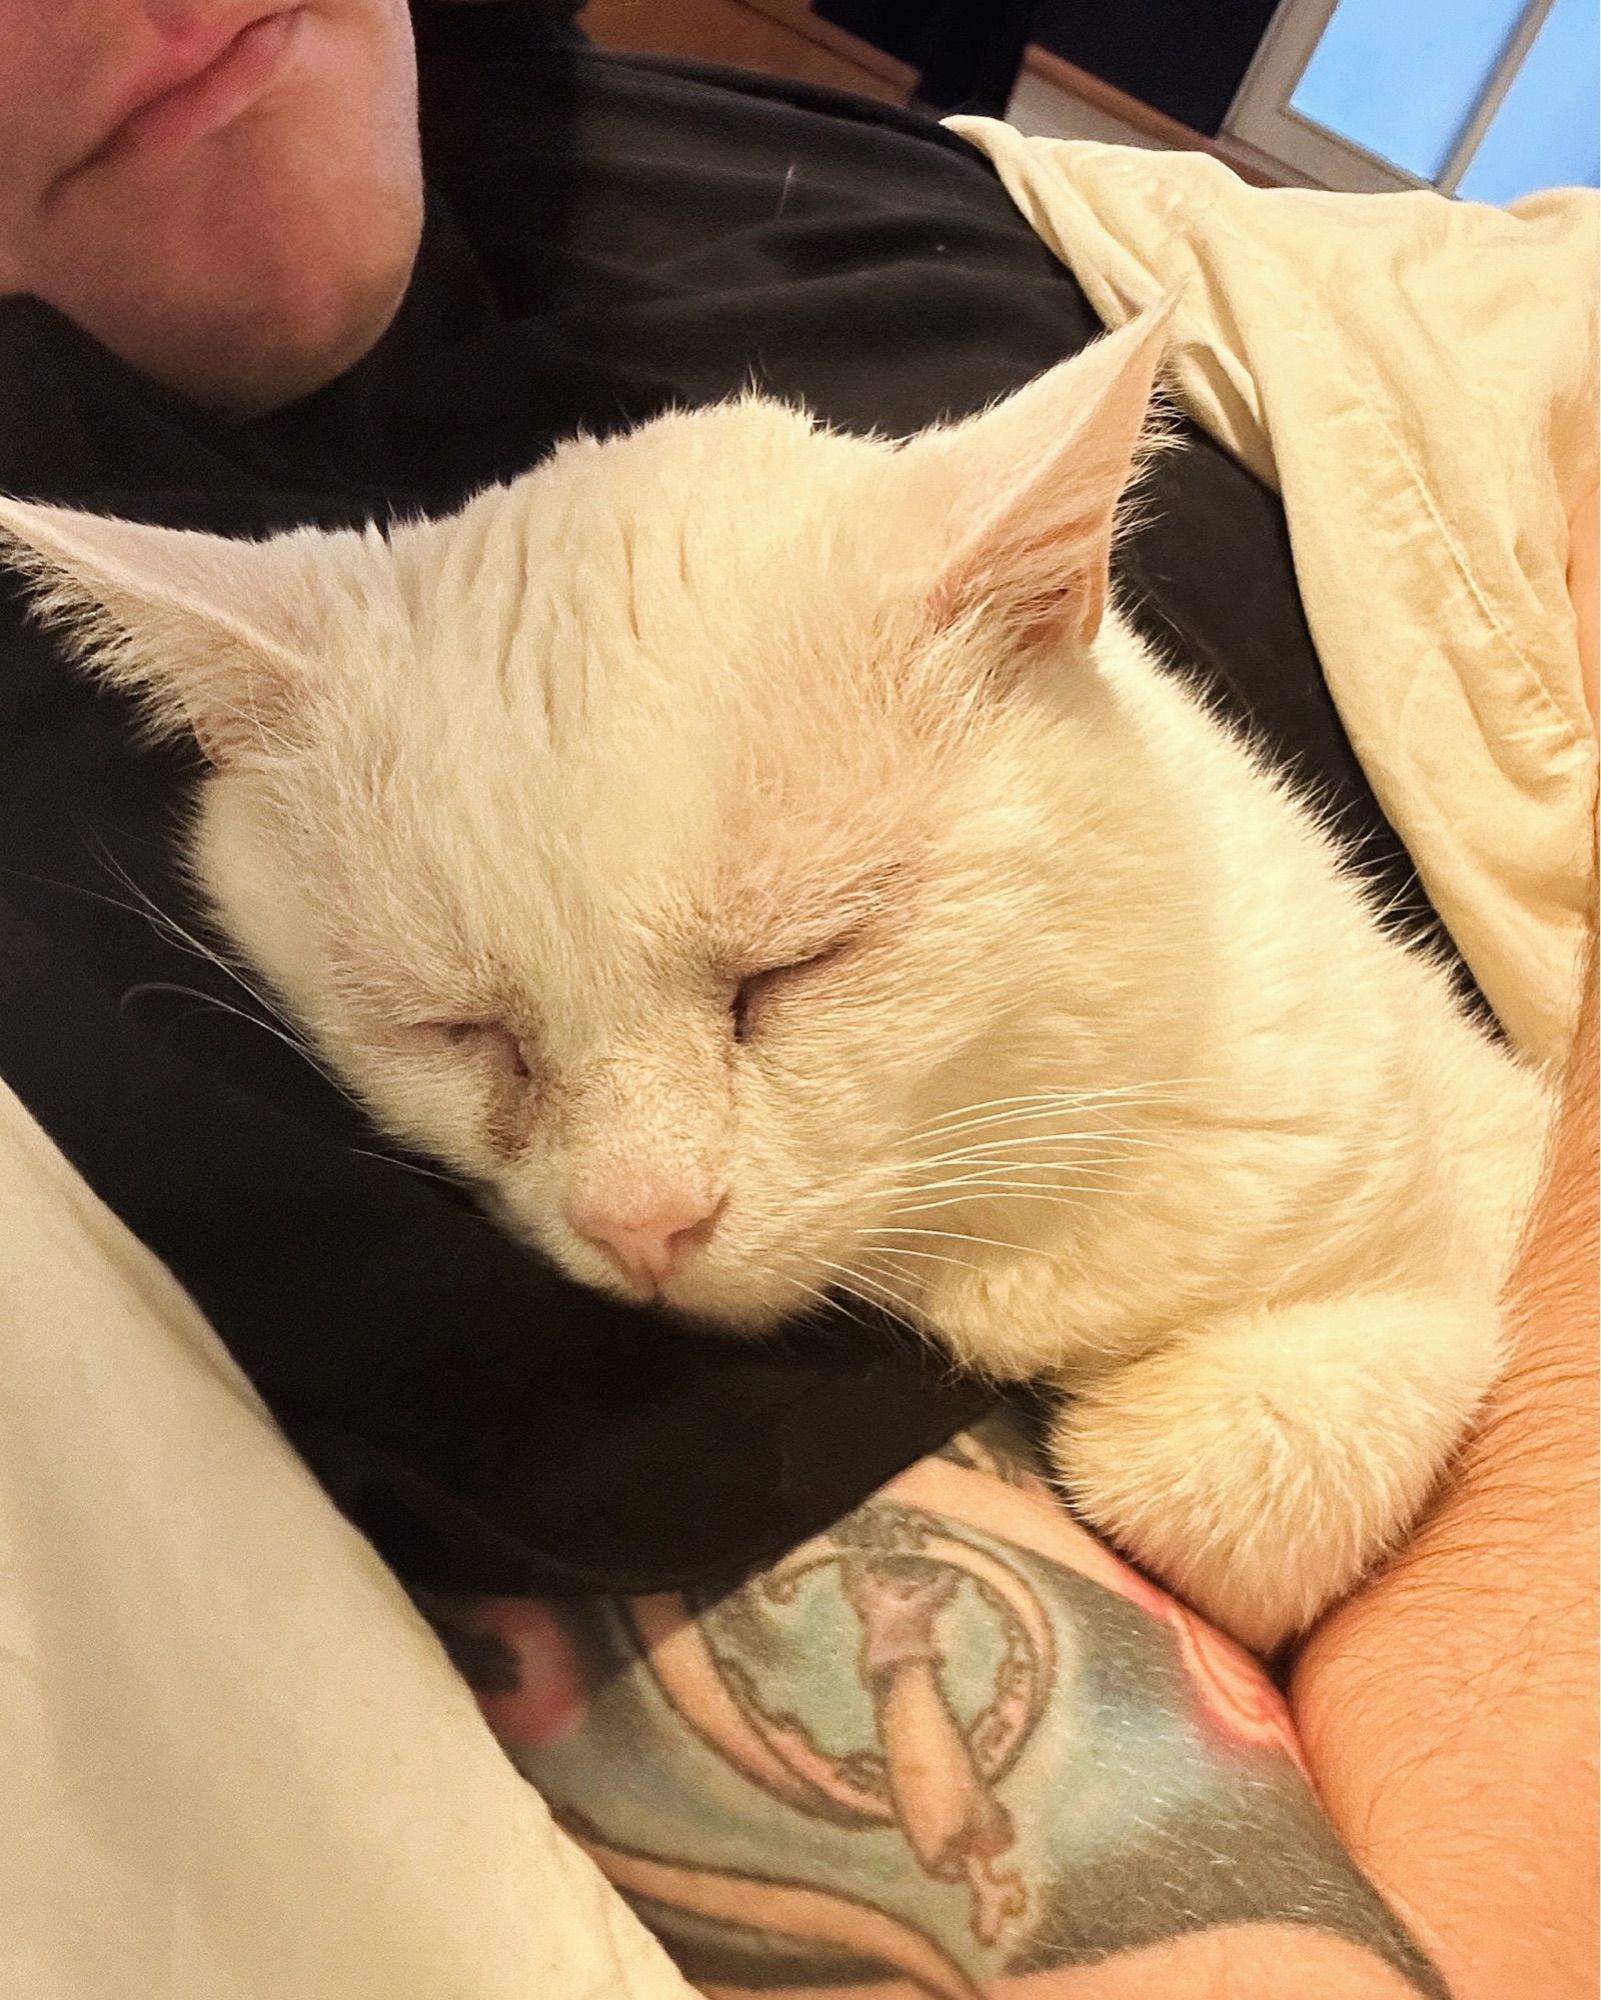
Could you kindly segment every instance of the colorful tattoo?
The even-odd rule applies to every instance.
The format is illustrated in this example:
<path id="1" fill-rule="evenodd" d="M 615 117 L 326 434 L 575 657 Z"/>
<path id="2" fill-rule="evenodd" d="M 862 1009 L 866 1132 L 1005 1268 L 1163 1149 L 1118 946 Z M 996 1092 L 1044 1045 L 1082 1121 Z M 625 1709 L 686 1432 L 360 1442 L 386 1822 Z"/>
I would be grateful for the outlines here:
<path id="1" fill-rule="evenodd" d="M 1400 1975 L 1395 1989 L 1444 1998 L 1438 1976 L 1337 1844 L 1309 1789 L 1284 1703 L 1260 1665 L 1129 1568 L 1067 1518 L 1010 1419 L 998 1419 L 906 1472 L 849 1517 L 755 1578 L 727 1590 L 575 1603 L 496 1600 L 432 1611 L 506 1750 L 701 1988 L 725 1997 L 785 1992 L 926 1996 L 957 2000 L 1052 1990 L 1043 1975 L 1242 1925 L 1348 1940 Z"/>

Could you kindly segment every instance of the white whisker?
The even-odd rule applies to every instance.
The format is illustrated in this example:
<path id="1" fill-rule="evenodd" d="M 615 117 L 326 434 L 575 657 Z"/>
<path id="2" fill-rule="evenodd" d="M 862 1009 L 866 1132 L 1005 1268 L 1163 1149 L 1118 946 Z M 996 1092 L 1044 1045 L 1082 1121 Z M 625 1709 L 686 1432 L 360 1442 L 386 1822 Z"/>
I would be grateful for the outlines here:
<path id="1" fill-rule="evenodd" d="M 1101 1105 L 1146 1100 L 1181 1102 L 1197 1081 L 1188 1078 L 1176 1082 L 1153 1081 L 1090 1091 L 1052 1090 L 982 1100 L 938 1116 L 915 1127 L 909 1138 L 947 1136 L 951 1129 L 968 1123 L 1005 1122 L 1013 1119 L 1025 1121 L 1034 1115 L 1044 1115 L 1051 1110 L 1091 1110 Z"/>
<path id="2" fill-rule="evenodd" d="M 785 1280 L 812 1299 L 824 1310 L 841 1310 L 854 1324 L 866 1326 L 859 1316 L 850 1310 L 847 1301 L 852 1300 L 871 1311 L 882 1314 L 886 1307 L 850 1284 L 837 1283 L 825 1291 L 792 1274 Z"/>
<path id="3" fill-rule="evenodd" d="M 981 1190 L 987 1187 L 1053 1191 L 1062 1187 L 1120 1186 L 1126 1179 L 1113 1164 L 1037 1161 L 995 1164 L 980 1169 L 926 1179 L 909 1180 L 891 1191 L 915 1200 L 951 1190 L 968 1189 Z M 1031 1181 L 1019 1180 L 1022 1173 L 1041 1177 Z"/>
<path id="4" fill-rule="evenodd" d="M 897 1318 L 905 1318 L 909 1309 L 908 1302 L 866 1270 L 855 1270 L 846 1264 L 837 1264 L 833 1258 L 819 1258 L 818 1263 L 835 1274 L 835 1284 L 830 1288 L 835 1292 L 845 1292 L 846 1298 L 858 1298 L 874 1312 L 888 1312 Z M 858 1289 L 862 1285 L 872 1286 L 878 1297 Z"/>
<path id="5" fill-rule="evenodd" d="M 119 1003 L 119 1013 L 146 994 L 169 995 L 187 997 L 207 1007 L 256 1027 L 287 1048 L 324 1080 L 344 1099 L 358 1109 L 365 1109 L 346 1087 L 325 1068 L 291 1030 L 271 1020 L 266 1020 L 235 1004 L 198 989 L 171 982 L 147 980 L 125 990 Z"/>
<path id="6" fill-rule="evenodd" d="M 198 937 L 174 916 L 159 905 L 126 871 L 103 843 L 98 843 L 101 859 L 112 873 L 136 898 L 136 905 L 121 905 L 133 914 L 143 914 L 158 934 L 214 967 L 237 985 L 266 1012 L 292 1033 L 294 1025 L 225 957 Z"/>
<path id="7" fill-rule="evenodd" d="M 1079 1131 L 1058 1131 L 1014 1136 L 998 1136 L 992 1141 L 978 1142 L 940 1154 L 924 1156 L 922 1163 L 930 1165 L 947 1164 L 992 1151 L 1039 1147 L 1052 1144 L 1072 1145 L 1076 1142 L 1106 1144 L 1119 1148 L 1173 1149 L 1173 1141 L 1165 1135 L 1148 1135 L 1120 1129 L 1093 1128 Z"/>
<path id="8" fill-rule="evenodd" d="M 432 1180 L 451 1187 L 460 1188 L 463 1184 L 453 1176 L 421 1165 L 413 1161 L 359 1146 L 347 1145 L 345 1150 L 353 1154 L 371 1159 L 421 1178 Z"/>
<path id="9" fill-rule="evenodd" d="M 974 1271 L 978 1269 L 971 1259 L 957 1258 L 940 1253 L 899 1246 L 879 1246 L 878 1255 L 915 1259 L 921 1262 L 934 1262 L 966 1271 Z"/>
<path id="10" fill-rule="evenodd" d="M 945 1243 L 963 1243 L 996 1248 L 1012 1254 L 1040 1257 L 1056 1263 L 1067 1264 L 1070 1260 L 1058 1254 L 1024 1244 L 983 1236 L 964 1230 L 923 1229 L 902 1225 L 879 1225 L 872 1230 L 872 1236 L 912 1236 Z"/>
<path id="11" fill-rule="evenodd" d="M 1035 1185 L 1023 1188 L 978 1188 L 962 1194 L 949 1196 L 933 1201 L 916 1200 L 889 1212 L 896 1215 L 929 1214 L 954 1207 L 970 1206 L 978 1202 L 1009 1197 L 1037 1201 L 1051 1199 L 1059 1201 L 1072 1194 L 1100 1195 L 1107 1191 L 1103 1185 L 1089 1186 Z"/>
<path id="12" fill-rule="evenodd" d="M 902 1163 L 901 1176 L 914 1176 L 940 1169 L 949 1169 L 948 1178 L 957 1178 L 968 1172 L 978 1173 L 991 1168 L 1004 1171 L 1047 1171 L 1057 1167 L 1093 1169 L 1116 1167 L 1128 1168 L 1135 1163 L 1119 1151 L 1094 1152 L 1073 1149 L 1054 1159 L 1031 1152 L 1027 1158 L 1013 1158 L 1001 1151 L 988 1152 L 975 1148 L 960 1154 L 930 1157 Z M 1060 1142 L 1062 1135 L 1052 1135 Z"/>

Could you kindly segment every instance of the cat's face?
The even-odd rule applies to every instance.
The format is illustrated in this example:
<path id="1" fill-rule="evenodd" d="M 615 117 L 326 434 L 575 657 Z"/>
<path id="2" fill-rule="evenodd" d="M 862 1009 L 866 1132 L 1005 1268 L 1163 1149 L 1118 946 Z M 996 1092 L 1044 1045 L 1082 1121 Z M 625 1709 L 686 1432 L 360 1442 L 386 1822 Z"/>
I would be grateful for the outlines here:
<path id="1" fill-rule="evenodd" d="M 1084 652 L 1099 618 L 1111 517 L 1139 431 L 1160 329 L 1142 322 L 973 424 L 896 448 L 816 433 L 801 416 L 756 402 L 667 419 L 612 444 L 578 444 L 446 523 L 244 546 L 0 503 L 100 672 L 145 688 L 160 719 L 192 725 L 215 765 L 202 800 L 194 859 L 221 920 L 319 1050 L 391 1130 L 472 1179 L 504 1222 L 583 1281 L 719 1323 L 756 1327 L 811 1303 L 833 1284 L 914 1304 L 949 1232 L 977 1235 L 1017 1219 L 985 1177 L 975 1105 L 1111 1081 L 1124 1052 L 1114 999 L 1122 893 L 1115 856 L 1086 880 L 1085 841 L 1104 837 L 1118 762 Z"/>

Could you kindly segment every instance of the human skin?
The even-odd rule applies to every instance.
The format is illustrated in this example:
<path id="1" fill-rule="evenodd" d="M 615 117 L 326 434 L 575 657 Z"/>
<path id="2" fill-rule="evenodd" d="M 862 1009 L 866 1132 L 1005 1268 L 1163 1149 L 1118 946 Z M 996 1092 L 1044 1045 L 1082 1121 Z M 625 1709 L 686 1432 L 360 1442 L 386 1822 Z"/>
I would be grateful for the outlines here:
<path id="1" fill-rule="evenodd" d="M 245 415 L 288 402 L 333 378 L 369 349 L 390 321 L 412 272 L 422 221 L 414 55 L 406 0 L 0 0 L 0 294 L 31 294 L 57 308 L 139 371 L 203 403 Z M 164 76 L 187 73 L 234 34 L 271 15 L 283 17 L 253 44 L 261 72 L 236 114 L 194 131 L 168 116 L 110 136 L 123 111 Z"/>
<path id="2" fill-rule="evenodd" d="M 1261 1666 L 1115 1557 L 1064 1513 L 1016 1422 L 995 1419 L 899 1476 L 840 1523 L 734 1590 L 561 1602 L 513 1598 L 426 1606 L 511 1758 L 711 2000 L 929 2000 L 1281 2000 L 1444 2000 L 1445 1989 L 1416 1944 L 1342 1849 L 1311 1788 L 1283 1699 Z"/>
<path id="3" fill-rule="evenodd" d="M 1517 1357 L 1443 1502 L 1398 1562 L 1314 1634 L 1293 1678 L 1294 1714 L 1327 1811 L 1351 1852 L 1428 1946 L 1458 2000 L 1538 1993 L 1545 2000 L 1583 2000 L 1596 1992 L 1597 1494 L 1597 1044 L 1593 959 L 1584 1022 L 1548 1175 L 1511 1290 Z"/>
<path id="4" fill-rule="evenodd" d="M 1333 1823 L 1364 1868 L 1426 1942 L 1459 2000 L 1539 1993 L 1541 2000 L 1585 2000 L 1597 1992 L 1598 1312 L 1598 1069 L 1596 955 L 1592 932 L 1573 1051 L 1545 1178 L 1508 1291 L 1514 1358 L 1444 1500 L 1400 1559 L 1312 1635 L 1291 1683 L 1295 1717 Z M 1569 569 L 1584 686 L 1595 718 L 1597 669 L 1597 500 L 1593 492 L 1574 514 Z"/>

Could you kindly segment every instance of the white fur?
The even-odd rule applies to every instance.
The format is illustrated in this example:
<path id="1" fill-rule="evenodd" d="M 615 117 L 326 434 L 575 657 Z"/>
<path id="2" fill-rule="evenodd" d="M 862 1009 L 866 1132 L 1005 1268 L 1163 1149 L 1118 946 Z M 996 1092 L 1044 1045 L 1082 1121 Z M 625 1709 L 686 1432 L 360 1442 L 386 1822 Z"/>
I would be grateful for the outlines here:
<path id="1" fill-rule="evenodd" d="M 1460 1013 L 1441 971 L 1382 934 L 1365 893 L 1311 813 L 1101 606 L 1110 516 L 1129 469 L 1161 332 L 1149 324 L 1066 365 L 984 419 L 899 447 L 819 433 L 802 415 L 755 400 L 662 420 L 604 446 L 583 440 L 444 523 L 242 546 L 0 502 L 3 523 L 99 672 L 145 689 L 162 724 L 186 715 L 218 762 L 200 803 L 193 859 L 222 922 L 320 1051 L 390 1128 L 478 1182 L 508 1225 L 589 1284 L 622 1291 L 616 1269 L 563 1220 L 575 1190 L 717 1187 L 727 1206 L 665 1294 L 679 1311 L 736 1330 L 762 1327 L 838 1288 L 915 1314 L 977 1369 L 1063 1384 L 1057 1463 L 1080 1510 L 1247 1642 L 1267 1647 L 1302 1626 L 1404 1532 L 1440 1475 L 1499 1365 L 1496 1297 L 1539 1160 L 1546 1090 Z M 729 1001 L 745 975 L 800 964 L 761 988 L 748 1041 L 734 1039 Z M 452 1041 L 443 1022 L 490 1024 Z"/>

